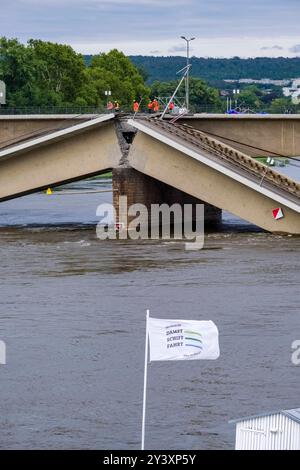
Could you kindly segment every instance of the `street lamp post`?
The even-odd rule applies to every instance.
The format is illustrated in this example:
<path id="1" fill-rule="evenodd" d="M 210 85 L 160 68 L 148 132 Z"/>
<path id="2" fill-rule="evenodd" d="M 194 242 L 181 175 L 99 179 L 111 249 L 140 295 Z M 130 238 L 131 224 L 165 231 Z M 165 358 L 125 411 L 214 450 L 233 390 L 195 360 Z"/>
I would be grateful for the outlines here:
<path id="1" fill-rule="evenodd" d="M 107 104 L 110 98 L 112 93 L 111 94 L 111 90 L 105 90 L 104 93 L 107 98 Z"/>
<path id="2" fill-rule="evenodd" d="M 0 106 L 6 104 L 6 84 L 2 81 L 0 79 Z"/>
<path id="3" fill-rule="evenodd" d="M 194 37 L 188 39 L 184 36 L 181 36 L 181 39 L 185 40 L 187 45 L 187 66 L 186 81 L 186 85 L 185 89 L 186 93 L 186 99 L 185 97 L 187 111 L 189 111 L 189 49 L 190 51 L 189 44 L 190 42 L 196 38 Z"/>
<path id="4" fill-rule="evenodd" d="M 233 95 L 235 99 L 235 108 L 237 108 L 238 98 L 239 93 L 240 95 L 240 90 L 238 89 L 234 89 L 233 91 Z"/>

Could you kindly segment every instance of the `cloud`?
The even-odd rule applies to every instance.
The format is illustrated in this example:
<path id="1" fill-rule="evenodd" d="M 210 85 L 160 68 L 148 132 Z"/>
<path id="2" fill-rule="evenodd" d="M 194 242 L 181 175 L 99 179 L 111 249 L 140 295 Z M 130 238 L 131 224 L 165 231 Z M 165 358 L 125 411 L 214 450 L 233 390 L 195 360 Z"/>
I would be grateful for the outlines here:
<path id="1" fill-rule="evenodd" d="M 261 47 L 261 50 L 283 50 L 284 48 L 278 45 L 274 45 L 272 46 L 267 46 Z"/>
<path id="2" fill-rule="evenodd" d="M 16 0 L 16 3 L 27 5 L 39 5 L 43 4 L 45 6 L 62 6 L 60 7 L 67 6 L 73 7 L 84 6 L 89 8 L 93 7 L 98 8 L 96 7 L 111 6 L 133 5 L 136 7 L 141 6 L 164 7 L 162 0 L 84 0 L 86 1 L 80 0 Z M 167 0 L 169 7 L 175 6 L 179 4 L 182 4 L 182 0 Z M 194 0 L 184 0 L 187 2 L 190 2 Z"/>
<path id="3" fill-rule="evenodd" d="M 168 49 L 168 52 L 172 53 L 177 52 L 186 52 L 187 46 L 185 45 L 175 45 Z M 190 50 L 192 50 L 191 47 Z"/>
<path id="4" fill-rule="evenodd" d="M 289 49 L 290 52 L 295 53 L 300 53 L 300 44 L 297 44 L 293 46 Z"/>
<path id="5" fill-rule="evenodd" d="M 295 13 L 299 7 L 299 0 L 253 0 L 249 2 L 237 0 L 82 0 L 1 0 L 0 18 L 2 35 L 9 37 L 17 37 L 24 42 L 31 38 L 35 38 L 69 44 L 75 46 L 80 45 L 81 52 L 88 52 L 92 49 L 98 51 L 119 46 L 126 52 L 132 50 L 149 53 L 155 50 L 155 54 L 184 54 L 185 46 L 179 39 L 181 35 L 195 36 L 198 40 L 193 42 L 193 54 L 205 56 L 211 54 L 212 48 L 215 56 L 223 56 L 242 54 L 244 56 L 256 54 L 274 56 L 283 45 L 289 56 L 296 53 L 290 49 L 299 42 L 299 24 L 298 17 Z M 288 27 L 283 30 L 282 23 L 283 16 Z M 230 45 L 230 50 L 224 48 L 225 42 Z"/>

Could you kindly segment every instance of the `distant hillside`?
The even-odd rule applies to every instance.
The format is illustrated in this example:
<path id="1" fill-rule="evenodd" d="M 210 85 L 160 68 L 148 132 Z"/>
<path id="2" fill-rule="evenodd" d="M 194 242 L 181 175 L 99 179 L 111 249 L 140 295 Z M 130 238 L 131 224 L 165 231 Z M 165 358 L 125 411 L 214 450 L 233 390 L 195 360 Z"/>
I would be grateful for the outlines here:
<path id="1" fill-rule="evenodd" d="M 265 58 L 243 59 L 235 57 L 230 59 L 200 58 L 191 58 L 192 67 L 191 71 L 191 75 L 210 81 L 229 79 L 237 79 L 246 78 L 259 79 L 264 78 L 277 79 L 296 78 L 300 77 L 300 57 L 296 58 Z M 155 80 L 164 81 L 173 80 L 176 76 L 176 72 L 186 65 L 186 61 L 184 57 L 178 57 L 129 56 L 135 66 L 142 67 L 148 72 L 148 81 L 152 82 Z"/>
<path id="2" fill-rule="evenodd" d="M 246 78 L 259 79 L 263 78 L 278 79 L 295 78 L 300 77 L 300 57 L 294 58 L 265 58 L 243 59 L 237 57 L 228 59 L 204 58 L 199 58 L 193 57 L 191 60 L 192 66 L 191 75 L 202 78 L 208 81 L 217 81 L 227 79 L 235 79 Z M 185 66 L 186 62 L 185 58 L 179 56 L 173 57 L 137 56 L 130 56 L 130 58 L 135 65 L 145 70 L 148 76 L 148 82 L 150 83 L 156 80 L 163 81 L 168 81 L 176 78 L 176 72 Z M 85 56 L 86 62 L 88 65 L 92 56 Z"/>

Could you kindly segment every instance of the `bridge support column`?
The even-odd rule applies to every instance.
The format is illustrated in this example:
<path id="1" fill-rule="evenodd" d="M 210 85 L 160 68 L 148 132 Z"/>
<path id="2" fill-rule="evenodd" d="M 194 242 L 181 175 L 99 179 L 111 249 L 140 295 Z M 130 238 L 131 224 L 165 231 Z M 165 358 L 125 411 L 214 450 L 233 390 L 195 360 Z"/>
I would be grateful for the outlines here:
<path id="1" fill-rule="evenodd" d="M 119 207 L 119 196 L 127 196 L 127 208 L 134 204 L 142 204 L 146 207 L 145 214 L 141 215 L 145 217 L 145 221 L 150 225 L 151 204 L 161 204 L 165 203 L 170 206 L 177 202 L 182 206 L 185 204 L 191 204 L 194 206 L 197 204 L 204 204 L 205 227 L 206 229 L 220 224 L 222 219 L 222 210 L 216 207 L 206 203 L 192 196 L 142 173 L 130 167 L 119 167 L 112 170 L 113 194 L 113 203 L 116 210 L 117 222 L 120 220 Z M 134 215 L 127 218 L 128 223 L 136 217 Z"/>

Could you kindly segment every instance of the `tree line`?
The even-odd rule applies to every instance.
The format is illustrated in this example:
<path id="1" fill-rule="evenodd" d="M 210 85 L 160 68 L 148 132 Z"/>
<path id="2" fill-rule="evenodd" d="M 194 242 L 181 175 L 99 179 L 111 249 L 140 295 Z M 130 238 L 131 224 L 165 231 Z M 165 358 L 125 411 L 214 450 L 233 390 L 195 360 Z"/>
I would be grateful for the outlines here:
<path id="1" fill-rule="evenodd" d="M 17 39 L 8 39 L 3 36 L 0 40 L 0 79 L 6 83 L 7 93 L 7 106 L 13 107 L 34 106 L 105 106 L 106 102 L 105 90 L 112 92 L 111 99 L 117 100 L 124 106 L 129 106 L 138 96 L 145 96 L 149 94 L 149 87 L 145 85 L 143 78 L 134 64 L 121 52 L 115 49 L 106 54 L 102 53 L 93 57 L 89 66 L 87 67 L 83 56 L 75 51 L 70 46 L 43 41 L 30 39 L 25 45 L 20 43 Z"/>
<path id="2" fill-rule="evenodd" d="M 202 58 L 192 57 L 191 62 L 192 66 L 191 71 L 192 76 L 201 78 L 210 82 L 220 81 L 230 79 L 236 80 L 249 78 L 257 80 L 267 78 L 274 80 L 290 79 L 300 77 L 300 57 L 290 58 L 281 57 L 275 58 L 262 57 L 242 59 L 238 57 L 228 58 Z M 179 70 L 186 65 L 186 58 L 179 56 L 160 57 L 152 56 L 130 56 L 130 58 L 135 65 L 146 70 L 148 74 L 148 83 L 155 81 L 168 81 L 174 79 L 176 71 Z M 86 56 L 87 63 L 92 56 Z"/>
<path id="3" fill-rule="evenodd" d="M 0 79 L 6 83 L 7 91 L 7 107 L 91 107 L 106 107 L 108 100 L 117 101 L 122 109 L 127 110 L 132 109 L 134 99 L 141 103 L 141 108 L 147 109 L 147 103 L 156 96 L 166 99 L 171 96 L 177 85 L 179 79 L 174 80 L 174 71 L 177 65 L 173 58 L 147 58 L 148 62 L 139 62 L 114 49 L 109 52 L 91 56 L 84 56 L 73 50 L 71 46 L 44 41 L 31 39 L 25 44 L 20 43 L 17 39 L 10 39 L 3 37 L 0 40 Z M 204 70 L 200 77 L 190 76 L 190 100 L 191 110 L 226 111 L 226 98 L 221 96 L 220 91 L 203 80 Z M 265 93 L 262 89 L 255 86 L 242 88 L 238 103 L 246 109 L 250 108 L 254 110 L 267 107 L 275 112 L 283 107 L 289 108 L 291 104 L 289 99 L 283 98 L 281 88 L 275 86 L 272 93 Z M 149 77 L 153 70 L 149 66 L 153 61 L 164 65 L 161 73 L 162 79 L 151 82 Z M 184 103 L 184 87 L 178 93 L 178 102 Z M 105 96 L 105 91 L 112 91 L 110 96 Z M 215 62 L 220 59 L 210 59 Z M 182 61 L 178 67 L 185 64 Z M 170 80 L 164 78 L 171 76 Z M 240 58 L 237 62 L 244 60 Z"/>

